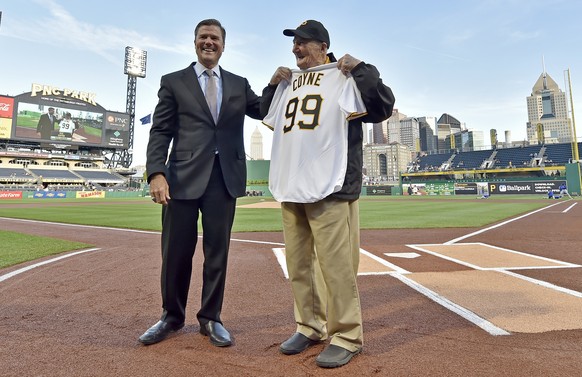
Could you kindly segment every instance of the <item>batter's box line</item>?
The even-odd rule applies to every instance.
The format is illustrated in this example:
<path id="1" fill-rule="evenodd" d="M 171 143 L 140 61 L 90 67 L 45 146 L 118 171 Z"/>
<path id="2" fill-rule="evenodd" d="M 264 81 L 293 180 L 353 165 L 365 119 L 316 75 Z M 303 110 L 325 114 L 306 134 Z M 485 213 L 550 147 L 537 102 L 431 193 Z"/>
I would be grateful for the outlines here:
<path id="1" fill-rule="evenodd" d="M 476 270 L 486 271 L 491 270 L 503 270 L 530 269 L 553 268 L 571 268 L 582 267 L 582 266 L 575 264 L 554 259 L 543 257 L 509 249 L 478 242 L 476 243 L 457 243 L 453 245 L 445 244 L 433 244 L 405 245 L 411 248 L 424 252 L 452 262 L 466 266 Z M 537 266 L 515 267 L 497 267 L 493 268 L 483 267 L 451 257 L 427 249 L 424 247 L 437 246 L 470 246 L 473 245 L 478 245 L 488 247 L 499 250 L 549 262 L 559 264 L 559 266 Z"/>
<path id="2" fill-rule="evenodd" d="M 496 271 L 510 276 L 521 279 L 528 282 L 550 289 L 567 294 L 580 298 L 582 298 L 582 292 L 580 292 L 559 286 L 553 284 L 545 281 L 536 279 L 515 273 L 511 271 L 500 269 Z"/>
<path id="3" fill-rule="evenodd" d="M 443 244 L 406 245 L 412 248 L 438 257 L 447 260 L 481 271 L 495 271 L 541 286 L 577 297 L 582 297 L 582 293 L 577 291 L 556 285 L 545 281 L 532 278 L 512 272 L 513 271 L 536 269 L 580 268 L 582 266 L 575 264 L 558 260 L 534 255 L 509 249 L 481 243 L 467 243 L 463 244 L 454 244 L 459 246 L 470 245 L 480 245 L 508 252 L 563 265 L 553 266 L 536 266 L 514 267 L 500 267 L 488 268 L 482 267 L 447 256 L 426 249 L 421 246 L 448 246 Z"/>
<path id="4" fill-rule="evenodd" d="M 361 248 L 360 249 L 360 253 L 393 270 L 394 271 L 374 272 L 366 272 L 358 273 L 358 276 L 369 276 L 386 275 L 390 275 L 394 273 L 403 274 L 409 274 L 410 272 L 379 257 Z M 283 272 L 286 279 L 289 279 L 284 248 L 271 248 Z"/>
<path id="5" fill-rule="evenodd" d="M 365 250 L 360 249 L 361 253 L 391 268 L 395 267 L 396 271 L 381 273 L 366 273 L 358 274 L 358 276 L 367 275 L 387 275 L 395 278 L 414 290 L 420 293 L 436 303 L 453 312 L 482 329 L 488 333 L 495 336 L 500 335 L 510 335 L 510 333 L 500 328 L 473 312 L 451 301 L 422 285 L 406 277 L 409 272 Z M 289 280 L 285 255 L 284 248 L 271 248 L 281 268 L 286 279 Z"/>
<path id="6" fill-rule="evenodd" d="M 492 323 L 466 308 L 459 305 L 451 301 L 426 287 L 399 273 L 392 273 L 391 276 L 397 279 L 406 285 L 415 290 L 436 303 L 453 312 L 482 329 L 491 335 L 495 336 L 504 335 L 511 335 L 511 333 L 503 329 L 496 326 Z"/>

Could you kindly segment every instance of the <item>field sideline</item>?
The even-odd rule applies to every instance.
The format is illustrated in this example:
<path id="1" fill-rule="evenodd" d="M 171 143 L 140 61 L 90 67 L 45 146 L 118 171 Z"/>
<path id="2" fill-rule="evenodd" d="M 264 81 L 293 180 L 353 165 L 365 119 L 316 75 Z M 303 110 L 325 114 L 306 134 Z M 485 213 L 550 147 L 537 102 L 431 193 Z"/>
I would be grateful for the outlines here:
<path id="1" fill-rule="evenodd" d="M 522 195 L 518 197 L 496 197 L 485 200 L 463 197 L 365 197 L 360 199 L 361 229 L 399 229 L 480 227 L 540 208 L 553 203 L 538 197 Z M 161 231 L 160 214 L 160 206 L 152 203 L 148 198 L 124 198 L 120 199 L 25 199 L 0 202 L 0 217 L 4 217 L 53 222 L 157 231 Z M 0 256 L 0 268 L 6 267 L 48 256 L 85 247 L 93 246 L 49 237 L 37 237 L 11 232 L 0 231 L 0 242 L 5 250 Z M 255 232 L 262 231 L 277 232 L 282 230 L 280 211 L 276 202 L 269 198 L 245 197 L 239 198 L 233 232 Z"/>

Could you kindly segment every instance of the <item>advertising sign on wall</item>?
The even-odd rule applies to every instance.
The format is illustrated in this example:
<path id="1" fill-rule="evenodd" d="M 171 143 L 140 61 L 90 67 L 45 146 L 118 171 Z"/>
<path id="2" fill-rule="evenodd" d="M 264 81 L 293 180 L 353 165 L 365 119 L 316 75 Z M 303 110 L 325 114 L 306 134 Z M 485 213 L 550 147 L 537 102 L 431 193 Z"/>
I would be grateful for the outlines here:
<path id="1" fill-rule="evenodd" d="M 552 180 L 550 181 L 531 181 L 501 182 L 489 183 L 489 191 L 491 195 L 500 194 L 546 194 L 550 189 L 557 192 L 561 184 L 565 183 L 565 180 Z"/>
<path id="2" fill-rule="evenodd" d="M 14 100 L 12 97 L 8 97 L 0 96 L 0 139 L 10 139 L 12 136 L 12 117 L 14 105 Z"/>

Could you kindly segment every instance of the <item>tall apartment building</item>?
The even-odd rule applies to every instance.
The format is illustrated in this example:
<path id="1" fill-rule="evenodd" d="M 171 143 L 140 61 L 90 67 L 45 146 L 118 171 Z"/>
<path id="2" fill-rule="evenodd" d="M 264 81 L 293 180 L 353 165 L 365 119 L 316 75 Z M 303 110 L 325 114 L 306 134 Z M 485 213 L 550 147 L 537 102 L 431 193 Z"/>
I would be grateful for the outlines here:
<path id="1" fill-rule="evenodd" d="M 544 70 L 536 82 L 529 97 L 527 99 L 528 120 L 527 125 L 527 138 L 530 144 L 556 143 L 571 142 L 572 140 L 571 122 L 568 117 L 567 102 L 565 92 L 561 91 L 557 84 Z"/>

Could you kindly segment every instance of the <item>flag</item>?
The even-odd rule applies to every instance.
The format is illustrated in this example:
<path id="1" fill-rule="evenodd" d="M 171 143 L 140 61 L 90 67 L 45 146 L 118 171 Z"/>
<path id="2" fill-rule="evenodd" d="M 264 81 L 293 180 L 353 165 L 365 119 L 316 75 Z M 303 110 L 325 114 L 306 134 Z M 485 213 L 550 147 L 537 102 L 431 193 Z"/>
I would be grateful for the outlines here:
<path id="1" fill-rule="evenodd" d="M 144 125 L 151 123 L 151 119 L 152 115 L 151 113 L 141 118 L 140 119 L 141 124 Z"/>

